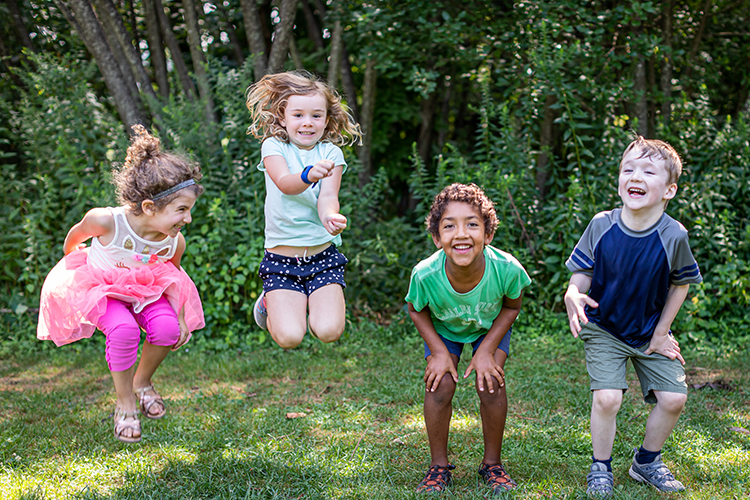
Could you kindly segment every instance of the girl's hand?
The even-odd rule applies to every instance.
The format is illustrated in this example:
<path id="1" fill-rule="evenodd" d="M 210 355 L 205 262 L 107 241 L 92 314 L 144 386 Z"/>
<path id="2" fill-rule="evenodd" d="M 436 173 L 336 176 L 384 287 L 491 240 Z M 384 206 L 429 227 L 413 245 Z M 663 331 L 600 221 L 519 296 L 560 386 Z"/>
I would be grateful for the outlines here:
<path id="1" fill-rule="evenodd" d="M 342 232 L 347 226 L 347 218 L 339 213 L 335 213 L 325 216 L 323 223 L 325 228 L 331 235 L 336 236 Z"/>
<path id="2" fill-rule="evenodd" d="M 427 364 L 424 377 L 426 391 L 433 392 L 438 388 L 440 382 L 445 374 L 448 373 L 452 376 L 454 382 L 458 383 L 458 377 L 455 365 L 449 353 L 445 353 L 431 354 L 427 359 Z"/>
<path id="3" fill-rule="evenodd" d="M 180 335 L 178 341 L 174 345 L 171 350 L 176 351 L 188 341 L 191 335 L 191 333 L 188 328 L 184 319 L 184 312 L 181 312 L 178 317 L 178 321 L 180 330 Z"/>
<path id="4" fill-rule="evenodd" d="M 307 176 L 308 180 L 312 183 L 317 182 L 326 177 L 330 176 L 332 171 L 335 166 L 333 160 L 324 159 L 319 161 L 318 161 L 308 173 Z"/>
<path id="5" fill-rule="evenodd" d="M 471 371 L 476 370 L 477 376 L 477 386 L 479 391 L 483 392 L 487 386 L 490 393 L 494 393 L 494 387 L 492 378 L 498 381 L 499 387 L 504 387 L 504 369 L 498 364 L 493 355 L 484 352 L 478 348 L 464 374 L 464 379 L 470 375 Z"/>

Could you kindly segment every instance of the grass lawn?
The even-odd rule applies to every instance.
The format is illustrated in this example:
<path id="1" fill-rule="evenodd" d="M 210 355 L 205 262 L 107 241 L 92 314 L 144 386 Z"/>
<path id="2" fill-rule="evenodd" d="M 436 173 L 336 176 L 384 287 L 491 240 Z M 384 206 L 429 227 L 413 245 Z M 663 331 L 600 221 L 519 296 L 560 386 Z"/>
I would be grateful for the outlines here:
<path id="1" fill-rule="evenodd" d="M 342 340 L 330 346 L 309 338 L 298 348 L 288 352 L 270 344 L 215 354 L 186 349 L 169 356 L 154 379 L 168 406 L 168 415 L 159 421 L 142 420 L 144 440 L 132 446 L 121 443 L 112 436 L 113 388 L 99 343 L 86 341 L 50 351 L 0 358 L 0 496 L 4 499 L 231 499 L 424 498 L 413 492 L 430 461 L 422 415 L 423 371 L 422 346 L 417 334 L 406 325 L 384 328 L 366 323 L 350 327 Z M 510 409 L 504 444 L 504 463 L 520 487 L 506 498 L 585 498 L 585 476 L 592 456 L 589 430 L 590 394 L 581 343 L 560 329 L 523 337 L 533 326 L 516 326 L 506 369 Z M 684 352 L 688 365 L 689 398 L 687 408 L 664 449 L 665 461 L 689 489 L 683 494 L 663 495 L 630 479 L 627 472 L 633 448 L 639 445 L 650 407 L 643 403 L 634 373 L 628 374 L 631 385 L 620 412 L 614 452 L 615 498 L 630 499 L 668 498 L 723 499 L 750 499 L 750 354 L 721 356 Z M 487 490 L 477 485 L 477 470 L 482 453 L 481 425 L 472 379 L 462 380 L 456 393 L 450 440 L 451 460 L 456 466 L 453 489 L 441 497 L 461 499 L 487 498 Z M 466 367 L 468 353 L 464 353 L 460 369 Z"/>

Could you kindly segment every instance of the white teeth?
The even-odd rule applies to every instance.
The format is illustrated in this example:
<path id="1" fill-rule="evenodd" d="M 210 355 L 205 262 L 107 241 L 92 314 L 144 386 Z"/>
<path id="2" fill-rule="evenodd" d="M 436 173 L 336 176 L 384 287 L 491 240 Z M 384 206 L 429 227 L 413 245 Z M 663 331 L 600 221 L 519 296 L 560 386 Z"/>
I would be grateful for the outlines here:
<path id="1" fill-rule="evenodd" d="M 471 246 L 469 245 L 456 245 L 454 248 L 458 250 L 463 250 L 471 248 Z"/>

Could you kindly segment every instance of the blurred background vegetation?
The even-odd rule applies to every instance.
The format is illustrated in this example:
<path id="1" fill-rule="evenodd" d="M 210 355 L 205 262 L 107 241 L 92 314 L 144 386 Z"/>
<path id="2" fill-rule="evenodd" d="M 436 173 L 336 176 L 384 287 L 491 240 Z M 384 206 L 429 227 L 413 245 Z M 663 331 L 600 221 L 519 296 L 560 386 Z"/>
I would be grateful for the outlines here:
<path id="1" fill-rule="evenodd" d="M 68 229 L 91 207 L 115 204 L 109 170 L 124 159 L 130 125 L 143 122 L 162 138 L 164 145 L 190 155 L 202 165 L 206 190 L 196 206 L 193 223 L 185 231 L 188 247 L 183 264 L 201 290 L 208 326 L 194 337 L 218 350 L 244 342 L 268 342 L 252 321 L 251 307 L 262 286 L 256 275 L 263 249 L 263 176 L 256 168 L 261 144 L 246 133 L 250 118 L 244 104 L 245 89 L 267 72 L 302 68 L 319 75 L 337 87 L 366 133 L 365 145 L 345 151 L 350 165 L 341 192 L 342 211 L 350 220 L 342 250 L 349 258 L 346 295 L 352 321 L 403 322 L 402 306 L 411 267 L 435 250 L 422 225 L 432 197 L 449 182 L 475 182 L 484 188 L 497 205 L 500 224 L 493 244 L 517 256 L 534 280 L 524 300 L 524 313 L 556 327 L 548 334 L 565 334 L 562 297 L 569 275 L 563 264 L 593 214 L 619 205 L 616 189 L 617 162 L 634 133 L 669 141 L 683 157 L 685 169 L 676 198 L 667 211 L 687 227 L 705 282 L 694 287 L 673 328 L 685 346 L 730 349 L 745 347 L 750 339 L 749 261 L 750 149 L 750 0 L 633 1 L 347 0 L 224 0 L 218 4 L 199 0 L 2 0 L 0 7 L 0 172 L 3 199 L 0 205 L 0 352 L 33 340 L 39 292 L 45 275 L 62 255 L 62 242 Z"/>

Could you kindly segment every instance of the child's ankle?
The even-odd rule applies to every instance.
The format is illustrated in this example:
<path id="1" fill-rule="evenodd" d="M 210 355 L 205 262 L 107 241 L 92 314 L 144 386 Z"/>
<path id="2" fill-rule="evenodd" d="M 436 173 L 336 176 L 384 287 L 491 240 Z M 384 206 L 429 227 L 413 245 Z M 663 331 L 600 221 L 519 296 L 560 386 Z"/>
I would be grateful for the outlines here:
<path id="1" fill-rule="evenodd" d="M 596 463 L 596 462 L 604 464 L 606 468 L 607 472 L 612 472 L 612 466 L 611 468 L 612 459 L 611 457 L 605 460 L 601 460 L 596 458 L 592 456 L 592 463 Z"/>

